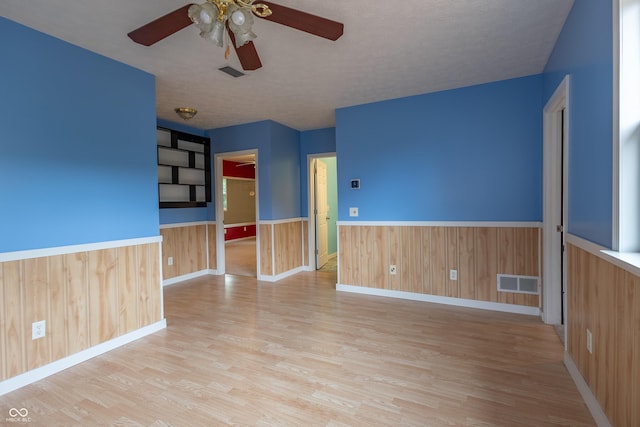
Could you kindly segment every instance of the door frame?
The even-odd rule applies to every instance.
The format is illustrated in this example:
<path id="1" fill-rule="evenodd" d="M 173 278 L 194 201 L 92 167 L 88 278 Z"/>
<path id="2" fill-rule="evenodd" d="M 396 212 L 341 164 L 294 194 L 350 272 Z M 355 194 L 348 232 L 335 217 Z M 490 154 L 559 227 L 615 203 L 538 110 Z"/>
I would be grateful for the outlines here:
<path id="1" fill-rule="evenodd" d="M 217 153 L 214 155 L 215 169 L 215 198 L 216 220 L 216 256 L 217 270 L 218 274 L 225 274 L 226 267 L 225 260 L 224 220 L 224 212 L 222 188 L 223 172 L 223 160 L 234 157 L 254 154 L 255 163 L 255 197 L 256 223 L 256 267 L 257 277 L 260 277 L 260 239 L 259 196 L 258 149 L 252 149 L 239 151 Z"/>
<path id="2" fill-rule="evenodd" d="M 570 76 L 566 75 L 556 89 L 544 108 L 543 113 L 543 241 L 542 249 L 543 282 L 542 320 L 548 324 L 559 324 L 563 322 L 562 315 L 567 319 L 566 290 L 566 272 L 567 268 L 566 243 L 566 236 L 568 229 L 567 201 L 568 187 L 568 171 L 570 103 Z M 560 224 L 564 225 L 563 233 L 559 233 L 555 228 Z M 563 121 L 560 115 L 563 108 L 565 112 Z M 564 144 L 562 144 L 562 134 L 564 134 Z"/>
<path id="3" fill-rule="evenodd" d="M 314 209 L 315 209 L 315 197 L 314 174 L 312 166 L 314 160 L 330 157 L 336 157 L 336 152 L 329 152 L 325 153 L 307 154 L 308 188 L 308 216 L 309 220 L 308 235 L 308 246 L 309 270 L 317 270 L 317 258 L 315 253 L 316 247 L 316 225 Z"/>

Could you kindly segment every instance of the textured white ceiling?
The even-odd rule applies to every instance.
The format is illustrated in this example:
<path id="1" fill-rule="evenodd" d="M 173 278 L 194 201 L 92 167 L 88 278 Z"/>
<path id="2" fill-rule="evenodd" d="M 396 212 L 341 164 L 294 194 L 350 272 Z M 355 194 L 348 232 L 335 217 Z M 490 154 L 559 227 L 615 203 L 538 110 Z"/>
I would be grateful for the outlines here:
<path id="1" fill-rule="evenodd" d="M 270 119 L 299 130 L 317 129 L 334 125 L 336 108 L 472 85 L 534 74 L 542 72 L 574 0 L 405 0 L 398 2 L 378 0 L 323 1 L 311 0 L 276 0 L 280 4 L 345 23 L 344 35 L 334 42 L 257 18 L 253 29 L 259 37 L 254 41 L 262 62 L 262 68 L 236 80 L 216 69 L 225 65 L 241 69 L 233 51 L 229 60 L 224 60 L 224 50 L 199 37 L 197 28 L 191 26 L 150 47 L 138 45 L 125 36 L 128 32 L 186 4 L 180 0 L 1 0 L 0 15 L 71 43 L 144 70 L 157 76 L 157 117 L 180 122 L 173 109 L 178 106 L 194 106 L 200 112 L 187 124 L 205 129 Z"/>

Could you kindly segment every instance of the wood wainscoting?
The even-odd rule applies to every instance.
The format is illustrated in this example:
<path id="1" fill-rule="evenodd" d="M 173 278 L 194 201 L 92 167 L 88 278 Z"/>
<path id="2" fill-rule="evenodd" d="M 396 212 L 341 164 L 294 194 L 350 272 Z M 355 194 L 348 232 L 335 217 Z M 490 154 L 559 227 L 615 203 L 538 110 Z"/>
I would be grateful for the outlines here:
<path id="1" fill-rule="evenodd" d="M 11 378 L 83 351 L 160 321 L 163 317 L 160 271 L 160 240 L 158 237 L 0 254 L 0 381 Z M 46 321 L 46 336 L 32 340 L 32 322 Z"/>
<path id="2" fill-rule="evenodd" d="M 309 233 L 309 222 L 308 218 L 303 218 L 302 221 L 302 267 L 310 267 L 311 263 L 310 262 Z"/>
<path id="3" fill-rule="evenodd" d="M 217 250 L 216 241 L 217 243 L 216 234 L 216 223 L 207 223 L 207 234 L 208 256 L 208 270 L 217 270 Z"/>
<path id="4" fill-rule="evenodd" d="M 259 274 L 262 275 L 272 276 L 273 274 L 273 229 L 274 228 L 272 224 L 259 224 L 260 238 L 260 270 Z"/>
<path id="5" fill-rule="evenodd" d="M 504 274 L 540 277 L 540 228 L 529 223 L 519 226 L 404 225 L 350 224 L 346 222 L 339 224 L 338 232 L 339 246 L 338 254 L 339 272 L 338 280 L 339 284 L 405 292 L 533 307 L 539 307 L 539 295 L 497 291 L 497 274 Z M 457 270 L 457 280 L 450 280 L 450 270 Z M 396 265 L 396 275 L 390 273 L 390 265 Z"/>
<path id="6" fill-rule="evenodd" d="M 301 218 L 294 218 L 284 220 L 260 221 L 260 266 L 259 279 L 273 281 L 295 273 L 299 272 L 308 261 L 307 246 L 307 239 L 308 221 Z"/>
<path id="7" fill-rule="evenodd" d="M 216 231 L 216 222 L 196 222 L 165 225 L 161 225 L 160 232 L 163 238 L 162 248 L 163 258 L 163 280 L 171 283 L 192 278 L 198 275 L 209 274 L 217 274 Z M 283 220 L 259 221 L 259 255 L 260 259 L 258 277 L 262 280 L 272 281 L 277 280 L 287 275 L 296 273 L 309 263 L 307 236 L 308 231 L 308 220 L 301 218 L 292 218 Z M 172 266 L 167 262 L 172 258 Z"/>
<path id="8" fill-rule="evenodd" d="M 568 252 L 567 307 L 567 351 L 610 422 L 615 426 L 640 426 L 640 278 L 637 271 L 633 272 L 614 264 L 597 249 L 588 248 L 593 244 L 584 244 L 575 239 L 569 239 Z M 587 350 L 587 329 L 592 333 L 592 353 Z"/>
<path id="9" fill-rule="evenodd" d="M 179 280 L 190 278 L 194 275 L 211 273 L 215 273 L 217 267 L 216 232 L 216 222 L 197 222 L 195 223 L 185 223 L 161 225 L 160 232 L 163 238 L 162 246 L 163 280 L 175 279 Z M 169 265 L 169 258 L 172 258 L 172 265 Z"/>

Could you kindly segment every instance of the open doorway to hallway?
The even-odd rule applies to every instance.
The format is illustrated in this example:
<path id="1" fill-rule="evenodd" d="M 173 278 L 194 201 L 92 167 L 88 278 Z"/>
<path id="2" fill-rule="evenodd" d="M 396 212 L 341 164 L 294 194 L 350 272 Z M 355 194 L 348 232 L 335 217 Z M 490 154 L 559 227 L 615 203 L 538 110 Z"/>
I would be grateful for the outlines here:
<path id="1" fill-rule="evenodd" d="M 309 180 L 310 186 L 309 190 L 310 244 L 312 265 L 316 270 L 337 272 L 337 222 L 338 208 L 337 185 L 337 166 L 335 154 L 324 154 L 326 155 L 311 156 L 309 160 Z"/>
<path id="2" fill-rule="evenodd" d="M 257 251 L 258 234 L 257 219 L 257 180 L 256 167 L 257 153 L 252 150 L 243 152 L 225 153 L 216 155 L 216 182 L 217 196 L 216 201 L 218 236 L 217 245 L 219 269 L 225 273 L 253 277 L 257 277 L 258 256 Z"/>

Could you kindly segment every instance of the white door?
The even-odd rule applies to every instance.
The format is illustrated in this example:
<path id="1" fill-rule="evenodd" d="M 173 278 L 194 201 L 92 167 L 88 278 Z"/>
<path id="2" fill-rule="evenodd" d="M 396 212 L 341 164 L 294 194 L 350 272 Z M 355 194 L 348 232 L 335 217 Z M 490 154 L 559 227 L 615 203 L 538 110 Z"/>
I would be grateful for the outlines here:
<path id="1" fill-rule="evenodd" d="M 327 203 L 327 171 L 326 164 L 316 159 L 315 164 L 315 184 L 316 236 L 316 268 L 319 269 L 328 262 L 328 219 L 329 207 Z"/>

